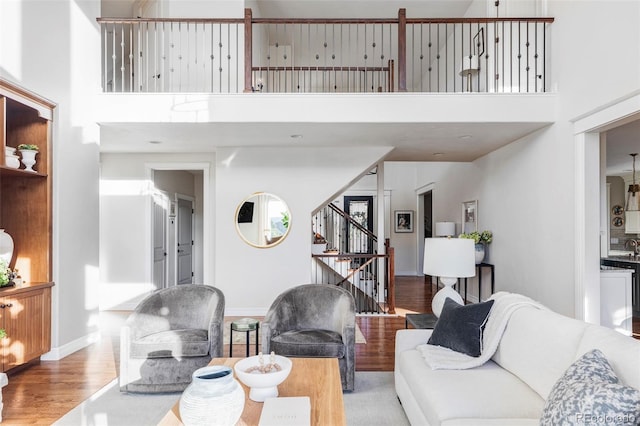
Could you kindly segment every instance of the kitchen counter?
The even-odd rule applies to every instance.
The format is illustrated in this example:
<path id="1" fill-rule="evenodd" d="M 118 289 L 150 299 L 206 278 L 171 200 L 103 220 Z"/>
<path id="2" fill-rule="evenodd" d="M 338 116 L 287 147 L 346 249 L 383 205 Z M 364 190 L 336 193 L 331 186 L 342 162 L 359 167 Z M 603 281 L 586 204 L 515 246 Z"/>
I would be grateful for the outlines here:
<path id="1" fill-rule="evenodd" d="M 615 261 L 625 262 L 636 263 L 640 263 L 640 258 L 639 256 L 625 255 L 616 255 L 612 256 L 609 256 L 601 259 L 605 259 Z"/>
<path id="2" fill-rule="evenodd" d="M 627 255 L 623 255 L 621 256 L 610 256 L 605 258 L 601 258 L 601 266 L 605 266 L 611 268 L 620 268 L 633 270 L 632 295 L 632 302 L 633 316 L 640 317 L 640 259 L 636 258 L 631 258 Z"/>

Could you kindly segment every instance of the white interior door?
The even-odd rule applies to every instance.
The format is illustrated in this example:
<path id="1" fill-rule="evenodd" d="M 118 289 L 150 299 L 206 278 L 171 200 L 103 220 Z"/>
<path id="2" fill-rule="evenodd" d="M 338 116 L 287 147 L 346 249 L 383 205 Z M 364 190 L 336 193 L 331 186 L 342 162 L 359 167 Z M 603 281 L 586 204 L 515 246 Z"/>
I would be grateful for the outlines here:
<path id="1" fill-rule="evenodd" d="M 193 207 L 193 200 L 191 199 L 178 196 L 177 205 L 177 234 L 176 238 L 177 242 L 176 279 L 177 284 L 188 284 L 193 283 L 193 216 L 194 212 Z"/>
<path id="2" fill-rule="evenodd" d="M 168 211 L 169 200 L 165 194 L 157 193 L 153 198 L 153 220 L 152 236 L 153 252 L 153 275 L 152 279 L 155 290 L 167 287 L 167 269 L 168 265 L 167 258 L 167 233 Z"/>

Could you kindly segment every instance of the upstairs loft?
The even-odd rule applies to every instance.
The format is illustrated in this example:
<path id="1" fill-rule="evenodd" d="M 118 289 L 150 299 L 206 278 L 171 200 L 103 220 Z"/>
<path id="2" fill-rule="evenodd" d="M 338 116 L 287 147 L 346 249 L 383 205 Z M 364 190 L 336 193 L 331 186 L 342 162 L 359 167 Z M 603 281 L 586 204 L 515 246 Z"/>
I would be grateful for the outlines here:
<path id="1" fill-rule="evenodd" d="M 253 18 L 251 9 L 247 8 L 243 19 L 99 18 L 102 34 L 102 79 L 104 92 L 187 93 L 229 93 L 252 92 L 285 93 L 348 93 L 381 92 L 461 93 L 468 92 L 501 93 L 542 93 L 548 91 L 548 32 L 554 18 L 406 18 L 406 9 L 399 9 L 397 17 L 385 19 L 327 19 Z"/>
<path id="2" fill-rule="evenodd" d="M 102 34 L 102 94 L 97 104 L 96 119 L 101 125 L 101 152 L 211 152 L 221 146 L 257 147 L 261 146 L 316 147 L 374 146 L 388 148 L 388 161 L 472 161 L 555 121 L 555 95 L 549 91 L 549 30 L 554 18 L 467 18 L 409 19 L 401 8 L 397 17 L 386 19 L 291 19 L 253 18 L 251 9 L 245 9 L 244 19 L 185 19 L 159 18 L 125 19 L 99 18 Z"/>

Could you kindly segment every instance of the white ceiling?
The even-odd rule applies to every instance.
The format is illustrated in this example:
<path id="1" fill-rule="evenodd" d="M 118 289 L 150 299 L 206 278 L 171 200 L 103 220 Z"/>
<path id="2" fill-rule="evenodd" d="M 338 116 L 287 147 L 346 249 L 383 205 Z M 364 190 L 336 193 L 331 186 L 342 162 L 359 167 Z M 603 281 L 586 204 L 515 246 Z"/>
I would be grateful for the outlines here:
<path id="1" fill-rule="evenodd" d="M 413 123 L 377 123 L 373 124 L 345 123 L 199 123 L 192 124 L 177 123 L 110 123 L 101 125 L 101 152 L 212 152 L 219 147 L 253 147 L 257 146 L 288 147 L 304 147 L 381 146 L 395 146 L 387 159 L 391 161 L 472 161 L 545 125 L 538 123 L 460 123 L 455 124 Z"/>

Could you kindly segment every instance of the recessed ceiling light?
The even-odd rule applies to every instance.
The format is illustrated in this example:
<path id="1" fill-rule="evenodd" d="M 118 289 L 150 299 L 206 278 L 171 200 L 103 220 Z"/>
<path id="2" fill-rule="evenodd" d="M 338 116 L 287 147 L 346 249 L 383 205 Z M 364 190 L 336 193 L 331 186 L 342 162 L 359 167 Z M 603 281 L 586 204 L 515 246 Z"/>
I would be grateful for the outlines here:
<path id="1" fill-rule="evenodd" d="M 163 142 L 155 140 L 150 140 L 149 143 L 152 144 L 160 144 Z"/>
<path id="2" fill-rule="evenodd" d="M 467 134 L 466 135 L 462 135 L 457 138 L 461 139 L 469 139 L 473 136 Z"/>
<path id="3" fill-rule="evenodd" d="M 303 138 L 303 135 L 299 134 L 293 134 L 289 136 L 292 138 L 295 139 Z"/>

